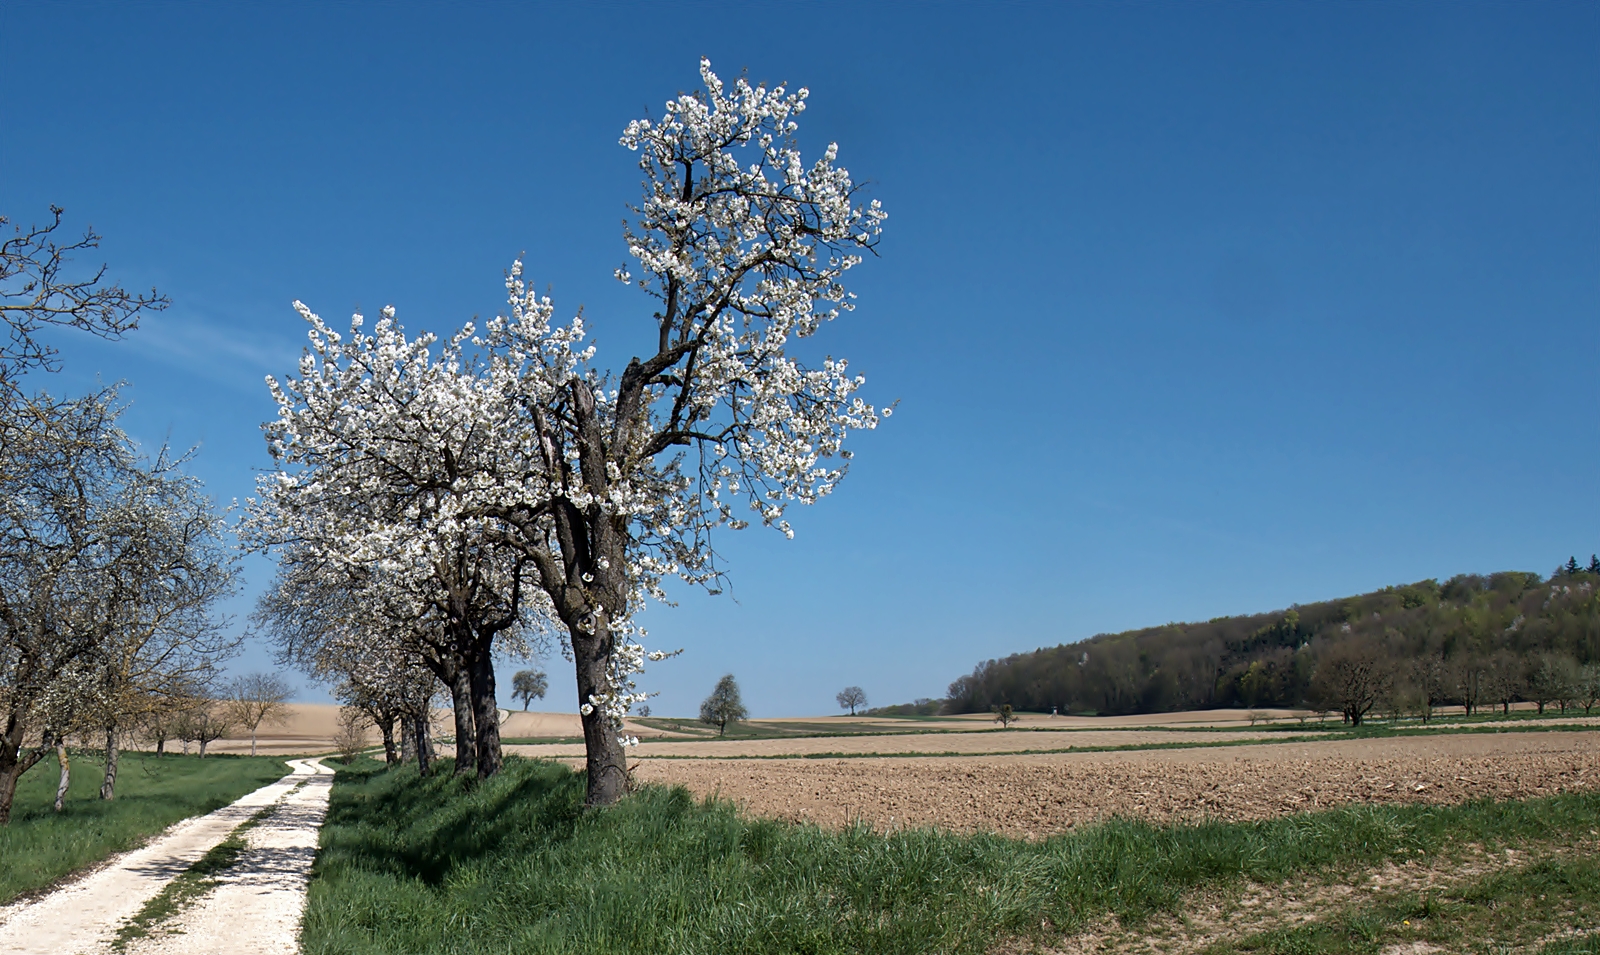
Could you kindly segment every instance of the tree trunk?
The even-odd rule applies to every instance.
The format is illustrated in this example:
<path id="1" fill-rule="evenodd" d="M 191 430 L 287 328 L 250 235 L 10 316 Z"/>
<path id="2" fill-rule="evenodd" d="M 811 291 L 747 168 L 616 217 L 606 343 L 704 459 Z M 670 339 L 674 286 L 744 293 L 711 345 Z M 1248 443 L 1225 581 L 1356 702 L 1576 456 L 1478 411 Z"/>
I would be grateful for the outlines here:
<path id="1" fill-rule="evenodd" d="M 68 754 L 63 739 L 58 738 L 56 742 L 56 750 L 60 771 L 58 787 L 53 809 L 58 813 L 63 811 L 64 801 L 70 782 L 70 766 Z"/>
<path id="2" fill-rule="evenodd" d="M 257 728 L 253 725 L 251 728 L 251 756 L 253 757 L 257 755 Z"/>
<path id="3" fill-rule="evenodd" d="M 474 660 L 471 676 L 473 714 L 476 731 L 476 758 L 478 778 L 485 779 L 497 774 L 503 766 L 492 655 L 486 649 Z"/>
<path id="4" fill-rule="evenodd" d="M 614 730 L 597 707 L 581 717 L 586 746 L 586 807 L 597 807 L 611 805 L 627 792 L 625 753 Z M 572 640 L 577 679 L 578 697 L 581 707 L 592 697 L 600 697 L 612 691 L 603 650 L 611 641 L 611 634 L 602 630 L 599 636 L 574 633 Z"/>
<path id="5" fill-rule="evenodd" d="M 430 774 L 433 757 L 433 747 L 431 738 L 430 721 L 428 715 L 413 720 L 414 734 L 414 746 L 416 752 L 420 776 L 426 776 Z"/>
<path id="6" fill-rule="evenodd" d="M 454 775 L 462 775 L 473 770 L 477 762 L 476 745 L 476 730 L 473 718 L 471 676 L 467 668 L 458 666 L 454 669 L 450 685 L 454 713 L 456 749 Z"/>
<path id="7" fill-rule="evenodd" d="M 205 757 L 207 742 L 205 739 L 201 739 L 197 741 L 198 743 L 198 756 L 201 760 Z"/>
<path id="8" fill-rule="evenodd" d="M 417 733 L 415 722 L 411 717 L 402 716 L 400 720 L 400 761 L 401 765 L 411 762 L 416 754 L 416 737 Z"/>
<path id="9" fill-rule="evenodd" d="M 394 736 L 394 719 L 387 719 L 378 725 L 382 734 L 386 765 L 393 765 L 397 762 L 396 748 Z"/>
<path id="10" fill-rule="evenodd" d="M 0 826 L 8 825 L 17 784 L 20 776 L 42 758 L 47 749 L 41 747 L 26 755 L 21 754 L 23 729 L 13 716 L 9 721 L 8 731 L 0 739 Z"/>
<path id="11" fill-rule="evenodd" d="M 164 756 L 164 751 L 166 738 L 164 735 L 157 738 L 157 744 L 155 750 L 155 754 L 158 758 Z"/>
<path id="12" fill-rule="evenodd" d="M 106 727 L 106 764 L 105 775 L 100 790 L 100 798 L 107 801 L 114 800 L 114 790 L 118 768 L 119 752 L 117 735 L 115 727 Z"/>

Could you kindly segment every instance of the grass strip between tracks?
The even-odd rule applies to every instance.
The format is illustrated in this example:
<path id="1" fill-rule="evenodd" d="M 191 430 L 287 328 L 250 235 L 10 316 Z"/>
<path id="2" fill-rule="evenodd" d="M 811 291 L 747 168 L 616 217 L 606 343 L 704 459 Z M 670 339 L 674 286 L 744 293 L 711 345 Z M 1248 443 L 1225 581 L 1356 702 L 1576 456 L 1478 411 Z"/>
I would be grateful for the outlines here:
<path id="1" fill-rule="evenodd" d="M 220 884 L 218 877 L 232 867 L 248 847 L 246 836 L 249 831 L 275 813 L 282 804 L 281 800 L 264 807 L 234 829 L 227 837 L 170 882 L 126 923 L 119 928 L 111 947 L 116 952 L 124 951 L 131 941 L 145 937 L 180 914 L 184 909 Z"/>
<path id="2" fill-rule="evenodd" d="M 683 788 L 647 787 L 605 811 L 582 811 L 583 777 L 556 763 L 512 758 L 501 775 L 480 785 L 448 777 L 448 759 L 432 779 L 365 760 L 338 772 L 302 928 L 306 955 L 401 953 L 764 953 L 768 952 L 981 953 L 1010 938 L 1057 938 L 1107 916 L 1129 923 L 1180 907 L 1187 892 L 1210 885 L 1259 882 L 1449 854 L 1465 844 L 1496 848 L 1600 831 L 1600 794 L 1571 794 L 1526 801 L 1470 803 L 1456 806 L 1361 805 L 1258 822 L 1158 825 L 1119 819 L 1039 842 L 920 829 L 881 833 L 861 826 L 840 831 L 741 816 L 731 804 L 696 800 Z"/>
<path id="3" fill-rule="evenodd" d="M 47 889 L 63 879 L 117 853 L 131 850 L 178 821 L 211 812 L 290 772 L 285 762 L 278 758 L 214 755 L 203 758 L 171 754 L 158 758 L 150 753 L 126 752 L 121 755 L 115 800 L 102 801 L 97 793 L 105 767 L 91 753 L 72 751 L 72 781 L 61 814 L 52 809 L 59 776 L 54 758 L 43 760 L 20 779 L 10 824 L 0 828 L 0 905 Z"/>

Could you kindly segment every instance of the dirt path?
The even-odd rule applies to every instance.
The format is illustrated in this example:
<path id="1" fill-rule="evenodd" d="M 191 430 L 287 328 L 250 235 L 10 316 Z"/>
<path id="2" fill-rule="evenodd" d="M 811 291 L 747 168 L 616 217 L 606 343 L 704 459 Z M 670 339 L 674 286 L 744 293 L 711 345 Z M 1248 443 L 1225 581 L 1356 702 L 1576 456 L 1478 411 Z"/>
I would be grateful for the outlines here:
<path id="1" fill-rule="evenodd" d="M 309 760 L 290 760 L 292 773 L 210 814 L 181 822 L 146 846 L 120 856 L 92 874 L 45 897 L 0 910 L 0 928 L 7 940 L 9 955 L 87 955 L 108 952 L 119 927 L 136 914 L 170 882 L 262 809 L 290 797 L 283 807 L 259 827 L 262 841 L 281 828 L 288 830 L 276 839 L 283 844 L 275 856 L 267 852 L 277 845 L 263 841 L 257 868 L 271 874 L 256 885 L 262 893 L 275 893 L 271 903 L 255 894 L 221 917 L 229 935 L 210 949 L 187 948 L 183 951 L 246 952 L 296 952 L 298 920 L 304 897 L 304 884 L 331 782 L 331 771 Z M 273 930 L 272 947 L 252 948 L 244 931 Z M 280 939 L 281 916 L 272 913 L 292 906 L 285 945 Z M 251 847 L 239 868 L 245 869 L 257 854 L 257 837 L 252 829 Z M 252 905 L 265 911 L 245 914 Z M 297 892 L 293 900 L 276 895 Z M 301 851 L 307 837 L 311 848 Z"/>
<path id="2" fill-rule="evenodd" d="M 316 853 L 319 830 L 327 809 L 334 771 L 318 764 L 311 764 L 318 773 L 288 794 L 276 811 L 246 833 L 247 848 L 238 860 L 217 878 L 220 885 L 150 937 L 135 941 L 126 948 L 126 955 L 261 955 L 298 952 L 299 925 L 305 906 L 307 884 Z"/>

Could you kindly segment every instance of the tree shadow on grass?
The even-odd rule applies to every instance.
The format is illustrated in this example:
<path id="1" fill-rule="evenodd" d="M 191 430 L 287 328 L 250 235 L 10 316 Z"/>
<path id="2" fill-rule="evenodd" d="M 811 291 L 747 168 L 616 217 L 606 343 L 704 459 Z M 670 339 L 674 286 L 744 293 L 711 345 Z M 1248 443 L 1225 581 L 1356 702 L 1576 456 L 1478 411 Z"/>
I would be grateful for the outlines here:
<path id="1" fill-rule="evenodd" d="M 571 839 L 582 812 L 583 777 L 557 764 L 508 760 L 505 771 L 494 779 L 451 778 L 452 761 L 439 760 L 431 777 L 419 778 L 414 768 L 343 768 L 328 811 L 324 841 L 315 870 L 318 875 L 345 867 L 399 876 L 437 886 L 455 869 L 504 853 L 510 845 L 538 846 Z"/>

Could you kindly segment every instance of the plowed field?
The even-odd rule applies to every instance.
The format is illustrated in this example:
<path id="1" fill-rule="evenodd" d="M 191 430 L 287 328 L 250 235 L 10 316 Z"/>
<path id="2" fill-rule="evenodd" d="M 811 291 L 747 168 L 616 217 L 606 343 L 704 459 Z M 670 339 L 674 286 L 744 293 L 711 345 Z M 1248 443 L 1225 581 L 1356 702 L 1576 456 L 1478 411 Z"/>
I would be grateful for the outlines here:
<path id="1" fill-rule="evenodd" d="M 1600 732 L 1577 731 L 1446 735 L 1166 750 L 998 756 L 822 758 L 816 759 L 640 759 L 635 777 L 642 781 L 681 784 L 700 795 L 715 795 L 737 802 L 754 814 L 839 827 L 858 819 L 879 827 L 930 826 L 1039 838 L 1111 815 L 1136 816 L 1159 822 L 1213 818 L 1245 820 L 1357 802 L 1455 803 L 1481 797 L 1518 798 L 1600 788 Z"/>

